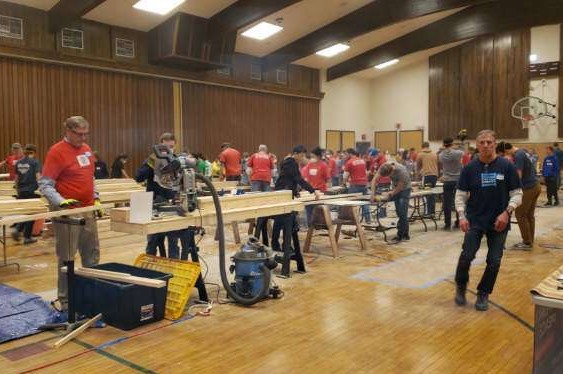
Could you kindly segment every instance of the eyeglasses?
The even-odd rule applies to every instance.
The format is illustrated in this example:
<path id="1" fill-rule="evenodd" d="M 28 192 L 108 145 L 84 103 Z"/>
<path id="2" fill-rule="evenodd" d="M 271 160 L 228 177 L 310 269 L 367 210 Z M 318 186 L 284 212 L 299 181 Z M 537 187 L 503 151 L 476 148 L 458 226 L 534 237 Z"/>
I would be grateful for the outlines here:
<path id="1" fill-rule="evenodd" d="M 75 135 L 79 137 L 85 137 L 89 136 L 89 132 L 82 133 L 71 129 L 70 131 Z"/>

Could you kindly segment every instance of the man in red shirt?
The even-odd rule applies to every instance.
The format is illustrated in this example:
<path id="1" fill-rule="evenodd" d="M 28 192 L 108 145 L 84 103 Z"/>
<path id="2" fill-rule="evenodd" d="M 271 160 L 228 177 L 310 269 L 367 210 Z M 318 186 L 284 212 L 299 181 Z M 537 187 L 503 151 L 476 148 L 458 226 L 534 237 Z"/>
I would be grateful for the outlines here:
<path id="1" fill-rule="evenodd" d="M 17 162 L 24 157 L 24 153 L 23 153 L 21 143 L 12 143 L 11 150 L 12 154 L 6 157 L 5 161 L 0 161 L 0 167 L 6 164 L 8 170 L 9 176 L 9 180 L 14 181 L 16 175 L 15 170 L 15 166 Z"/>
<path id="2" fill-rule="evenodd" d="M 340 184 L 339 182 L 338 173 L 338 169 L 334 153 L 331 149 L 326 151 L 327 164 L 329 173 L 331 180 L 331 184 L 334 188 Z"/>
<path id="3" fill-rule="evenodd" d="M 272 172 L 274 168 L 274 164 L 273 157 L 268 152 L 267 145 L 260 145 L 257 153 L 254 153 L 249 159 L 247 163 L 247 174 L 250 176 L 252 192 L 260 191 L 261 192 L 267 192 L 271 190 L 270 186 L 272 177 Z"/>
<path id="4" fill-rule="evenodd" d="M 330 178 L 328 167 L 325 162 L 321 160 L 323 151 L 320 147 L 316 147 L 311 152 L 311 156 L 309 162 L 301 170 L 301 174 L 306 181 L 316 190 L 323 192 L 326 192 L 327 188 L 327 183 Z M 311 222 L 314 205 L 307 205 L 305 209 L 308 226 Z"/>
<path id="5" fill-rule="evenodd" d="M 46 156 L 42 175 L 39 181 L 39 187 L 41 192 L 48 201 L 53 209 L 67 209 L 77 206 L 84 206 L 101 205 L 97 197 L 94 187 L 95 158 L 90 148 L 85 142 L 86 138 L 89 134 L 89 124 L 83 117 L 75 116 L 67 119 L 64 124 L 65 132 L 64 139 L 52 146 Z M 62 310 L 67 310 L 68 306 L 66 273 L 61 273 L 61 268 L 65 262 L 73 259 L 78 248 L 83 267 L 90 267 L 99 263 L 99 244 L 95 214 L 91 212 L 78 215 L 85 220 L 85 225 L 68 225 L 57 222 L 53 223 L 56 239 L 56 252 L 58 259 L 58 296 Z M 100 206 L 98 214 L 103 213 Z"/>
<path id="6" fill-rule="evenodd" d="M 360 158 L 358 152 L 352 148 L 346 149 L 347 160 L 343 167 L 344 174 L 343 175 L 343 184 L 349 182 L 348 193 L 360 193 L 367 194 L 367 188 L 368 182 L 366 162 Z M 362 214 L 366 223 L 371 223 L 371 219 L 369 210 L 369 206 L 365 205 L 362 208 Z"/>
<path id="7" fill-rule="evenodd" d="M 221 146 L 222 151 L 220 154 L 219 159 L 221 163 L 221 173 L 220 180 L 233 181 L 240 181 L 241 175 L 241 153 L 237 150 L 231 147 L 231 143 L 223 143 Z"/>

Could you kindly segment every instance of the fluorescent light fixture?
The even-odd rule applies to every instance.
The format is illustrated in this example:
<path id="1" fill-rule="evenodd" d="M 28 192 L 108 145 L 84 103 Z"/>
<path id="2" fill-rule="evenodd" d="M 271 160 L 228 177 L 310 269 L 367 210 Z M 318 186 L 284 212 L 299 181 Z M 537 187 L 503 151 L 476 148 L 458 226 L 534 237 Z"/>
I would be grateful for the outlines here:
<path id="1" fill-rule="evenodd" d="M 339 43 L 329 47 L 321 50 L 315 53 L 318 55 L 325 57 L 332 57 L 349 49 L 349 45 Z"/>
<path id="2" fill-rule="evenodd" d="M 538 57 L 537 54 L 530 54 L 529 58 L 530 62 L 534 62 L 537 61 Z"/>
<path id="3" fill-rule="evenodd" d="M 281 31 L 283 27 L 266 22 L 262 22 L 258 24 L 242 33 L 243 36 L 259 40 L 263 40 Z"/>
<path id="4" fill-rule="evenodd" d="M 156 13 L 160 15 L 164 15 L 170 12 L 175 8 L 187 0 L 141 0 L 133 5 L 134 8 L 152 13 Z"/>
<path id="5" fill-rule="evenodd" d="M 395 59 L 388 61 L 375 66 L 375 68 L 380 70 L 386 68 L 395 64 L 399 62 L 399 60 L 398 59 Z"/>

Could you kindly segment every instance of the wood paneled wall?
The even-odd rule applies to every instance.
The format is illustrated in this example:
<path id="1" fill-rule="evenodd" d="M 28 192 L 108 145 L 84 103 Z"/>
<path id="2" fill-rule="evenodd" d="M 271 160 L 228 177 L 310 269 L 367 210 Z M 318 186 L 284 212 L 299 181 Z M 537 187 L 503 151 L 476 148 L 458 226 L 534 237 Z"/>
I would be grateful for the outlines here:
<path id="1" fill-rule="evenodd" d="M 281 159 L 284 155 L 291 152 L 294 145 L 303 144 L 309 149 L 317 145 L 319 141 L 319 100 L 276 95 L 191 83 L 183 83 L 183 129 L 184 143 L 189 151 L 202 153 L 211 160 L 219 154 L 221 143 L 228 141 L 232 143 L 233 147 L 243 152 L 256 152 L 259 145 L 264 144 Z"/>
<path id="2" fill-rule="evenodd" d="M 92 149 L 98 150 L 109 166 L 118 153 L 127 153 L 131 157 L 127 170 L 132 173 L 150 152 L 151 145 L 157 141 L 160 134 L 165 131 L 173 131 L 172 81 L 139 77 L 127 74 L 105 72 L 89 69 L 23 61 L 0 57 L 0 127 L 2 131 L 0 146 L 0 158 L 8 153 L 11 142 L 32 143 L 38 146 L 39 159 L 42 159 L 50 146 L 61 139 L 63 134 L 62 122 L 68 117 L 74 115 L 83 115 L 91 123 L 91 135 L 88 142 Z"/>
<path id="3" fill-rule="evenodd" d="M 500 137 L 515 139 L 527 138 L 527 131 L 522 129 L 519 121 L 511 118 L 511 106 L 517 99 L 529 94 L 528 64 L 530 49 L 530 29 L 524 29 L 480 38 L 430 57 L 430 77 L 429 140 L 440 140 L 448 136 L 455 136 L 464 127 L 472 139 L 481 129 L 490 128 L 495 130 Z"/>

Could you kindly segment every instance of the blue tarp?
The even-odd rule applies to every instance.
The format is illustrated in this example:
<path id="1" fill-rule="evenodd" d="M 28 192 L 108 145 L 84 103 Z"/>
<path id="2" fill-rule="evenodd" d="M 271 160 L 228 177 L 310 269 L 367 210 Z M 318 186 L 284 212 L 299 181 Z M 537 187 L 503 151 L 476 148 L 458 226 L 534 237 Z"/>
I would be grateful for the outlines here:
<path id="1" fill-rule="evenodd" d="M 59 321 L 59 313 L 40 297 L 36 295 L 24 292 L 15 288 L 0 284 L 0 343 L 39 333 L 38 327 L 48 323 L 54 323 Z"/>

